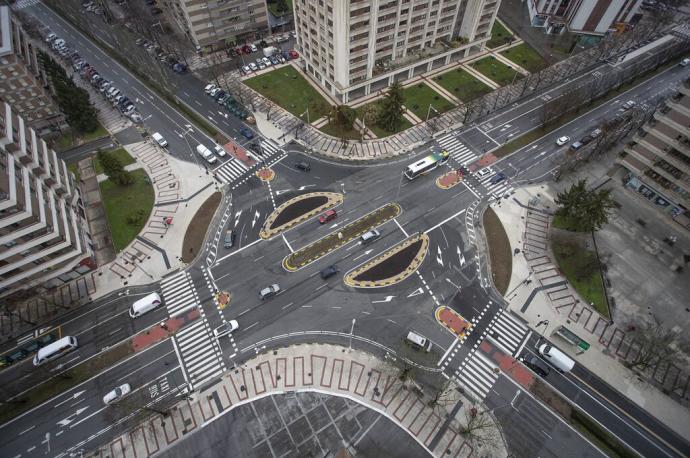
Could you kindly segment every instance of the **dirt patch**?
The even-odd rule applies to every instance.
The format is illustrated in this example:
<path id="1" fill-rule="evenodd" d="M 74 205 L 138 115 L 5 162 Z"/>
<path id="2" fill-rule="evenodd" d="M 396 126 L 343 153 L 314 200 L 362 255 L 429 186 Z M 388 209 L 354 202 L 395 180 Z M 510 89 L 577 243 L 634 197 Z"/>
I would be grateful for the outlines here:
<path id="1" fill-rule="evenodd" d="M 495 212 L 490 207 L 484 212 L 483 219 L 484 230 L 489 249 L 490 262 L 493 281 L 496 288 L 502 296 L 505 294 L 509 285 L 512 272 L 512 254 L 509 240 L 503 226 Z"/>
<path id="2" fill-rule="evenodd" d="M 325 196 L 314 196 L 301 199 L 285 207 L 275 219 L 270 226 L 269 229 L 274 229 L 290 222 L 291 221 L 296 219 L 327 203 L 329 199 Z"/>
<path id="3" fill-rule="evenodd" d="M 220 192 L 215 192 L 199 207 L 186 231 L 183 243 L 182 254 L 182 262 L 189 263 L 193 261 L 201 249 L 207 230 L 220 203 L 222 195 Z"/>
<path id="4" fill-rule="evenodd" d="M 422 241 L 419 240 L 375 265 L 353 278 L 356 281 L 375 281 L 384 279 L 395 276 L 403 272 L 405 267 L 409 266 L 422 245 Z"/>
<path id="5" fill-rule="evenodd" d="M 310 263 L 358 237 L 367 231 L 388 221 L 396 217 L 401 213 L 401 207 L 397 204 L 386 204 L 359 219 L 324 237 L 302 248 L 287 256 L 283 262 L 283 266 L 290 271 L 294 271 Z"/>

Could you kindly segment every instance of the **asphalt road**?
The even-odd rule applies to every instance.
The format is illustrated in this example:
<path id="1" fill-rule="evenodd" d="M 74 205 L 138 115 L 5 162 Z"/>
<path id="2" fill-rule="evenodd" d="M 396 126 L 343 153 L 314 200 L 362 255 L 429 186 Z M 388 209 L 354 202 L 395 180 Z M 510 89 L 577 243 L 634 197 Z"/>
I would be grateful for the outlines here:
<path id="1" fill-rule="evenodd" d="M 190 283 L 177 282 L 174 276 L 164 280 L 161 289 L 170 308 L 174 291 L 195 291 L 205 312 L 202 328 L 211 330 L 225 320 L 238 319 L 241 328 L 227 339 L 201 341 L 221 349 L 221 357 L 211 351 L 199 361 L 174 357 L 173 345 L 180 345 L 177 338 L 152 348 L 0 427 L 7 447 L 28 456 L 55 450 L 88 448 L 112 432 L 106 426 L 134 414 L 103 407 L 100 397 L 120 381 L 128 380 L 141 394 L 164 375 L 174 374 L 175 381 L 167 383 L 171 392 L 189 381 L 197 388 L 214 379 L 211 369 L 221 362 L 227 367 L 239 364 L 266 346 L 283 344 L 296 337 L 285 334 L 300 332 L 352 333 L 357 345 L 367 346 L 374 342 L 400 354 L 408 351 L 402 340 L 410 328 L 430 337 L 435 346 L 429 355 L 413 355 L 432 368 L 452 345 L 455 339 L 434 321 L 434 309 L 446 303 L 468 318 L 479 317 L 468 340 L 451 359 L 446 371 L 456 372 L 500 308 L 481 277 L 486 274 L 467 230 L 466 213 L 475 201 L 486 202 L 492 192 L 484 179 L 471 178 L 447 192 L 438 189 L 433 182 L 447 167 L 411 182 L 402 177 L 403 162 L 365 167 L 338 166 L 313 158 L 310 173 L 296 171 L 291 165 L 302 157 L 297 148 L 274 166 L 278 176 L 268 186 L 253 179 L 233 191 L 226 224 L 216 230 L 238 230 L 236 249 L 209 246 L 217 255 L 188 268 Z M 198 160 L 192 150 L 197 142 L 212 146 L 214 141 L 190 126 L 184 118 L 43 5 L 26 8 L 72 44 L 108 78 L 136 99 L 150 131 L 160 131 L 171 144 L 170 153 L 194 163 Z M 417 232 L 427 232 L 431 239 L 430 251 L 418 272 L 398 285 L 372 290 L 350 289 L 337 277 L 324 282 L 317 274 L 324 267 L 336 263 L 343 273 Z M 294 273 L 285 272 L 280 263 L 288 253 L 389 202 L 399 202 L 404 213 L 380 227 L 384 237 L 365 247 L 355 240 Z M 109 307 L 102 300 L 95 304 L 96 310 L 63 325 L 65 329 L 84 337 L 84 346 L 73 354 L 82 360 L 168 314 L 164 307 L 133 323 L 124 311 L 130 299 L 121 299 Z M 345 193 L 337 221 L 321 226 L 313 219 L 269 241 L 258 240 L 258 230 L 270 211 L 291 195 L 314 190 L 327 190 Z M 515 108 L 509 108 L 458 134 L 477 154 L 535 126 L 534 108 L 543 102 L 536 97 Z M 510 176 L 501 186 L 507 191 L 512 183 L 544 176 L 561 150 L 547 146 L 561 133 L 556 131 L 541 143 L 528 146 L 494 167 Z M 232 134 L 239 125 L 237 120 L 214 117 L 216 107 L 193 77 L 187 75 L 181 87 L 200 112 Z M 621 97 L 645 100 L 662 87 L 669 88 L 688 72 L 673 68 Z M 619 418 L 590 405 L 593 414 L 615 423 L 624 441 L 653 449 L 648 437 Z M 614 101 L 564 127 L 573 138 L 591 128 L 592 116 L 607 116 L 617 110 L 621 100 Z M 215 289 L 232 291 L 232 304 L 221 312 L 210 299 Z M 273 283 L 281 284 L 281 294 L 261 302 L 258 289 Z M 543 423 L 527 421 L 522 426 L 534 433 L 543 428 Z M 29 374 L 30 384 L 48 380 L 48 374 Z M 5 371 L 0 377 L 9 381 L 13 373 Z M 58 367 L 59 361 L 47 366 L 49 371 Z M 429 151 L 417 150 L 415 157 Z M 585 444 L 581 456 L 588 456 Z M 332 338 L 324 335 L 313 340 Z"/>

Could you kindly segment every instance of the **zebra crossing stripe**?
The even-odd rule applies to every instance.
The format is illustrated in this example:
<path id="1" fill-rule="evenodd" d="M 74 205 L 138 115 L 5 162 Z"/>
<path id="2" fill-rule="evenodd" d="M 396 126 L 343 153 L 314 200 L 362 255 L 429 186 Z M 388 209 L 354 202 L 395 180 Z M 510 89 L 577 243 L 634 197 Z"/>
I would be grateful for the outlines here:
<path id="1" fill-rule="evenodd" d="M 161 285 L 164 289 L 166 285 L 170 284 L 179 279 L 179 278 L 187 275 L 187 271 L 182 271 L 172 277 L 167 278 L 161 281 Z"/>
<path id="2" fill-rule="evenodd" d="M 498 378 L 498 374 L 494 373 L 494 366 L 483 356 L 476 352 L 464 361 L 462 366 L 455 373 L 457 379 L 464 387 L 472 392 L 477 396 L 478 400 L 482 401 L 495 382 Z"/>

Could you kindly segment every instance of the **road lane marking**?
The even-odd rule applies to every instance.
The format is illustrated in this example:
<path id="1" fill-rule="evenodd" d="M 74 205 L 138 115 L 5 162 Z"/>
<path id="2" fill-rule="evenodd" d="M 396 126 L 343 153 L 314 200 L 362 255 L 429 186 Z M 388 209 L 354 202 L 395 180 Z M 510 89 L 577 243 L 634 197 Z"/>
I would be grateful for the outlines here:
<path id="1" fill-rule="evenodd" d="M 32 426 L 25 430 L 19 433 L 18 435 L 22 435 L 30 431 L 35 428 L 36 428 L 36 425 L 32 425 Z"/>
<path id="2" fill-rule="evenodd" d="M 408 234 L 403 228 L 397 220 L 397 218 L 394 218 L 393 220 L 399 228 L 402 231 L 406 238 L 409 238 L 409 236 Z"/>
<path id="3" fill-rule="evenodd" d="M 247 331 L 248 330 L 259 323 L 258 321 L 249 326 L 245 328 L 244 327 L 244 331 Z"/>
<path id="4" fill-rule="evenodd" d="M 464 209 L 446 219 L 434 226 L 430 228 L 423 232 L 426 234 L 446 223 L 452 219 L 464 213 L 466 209 Z"/>

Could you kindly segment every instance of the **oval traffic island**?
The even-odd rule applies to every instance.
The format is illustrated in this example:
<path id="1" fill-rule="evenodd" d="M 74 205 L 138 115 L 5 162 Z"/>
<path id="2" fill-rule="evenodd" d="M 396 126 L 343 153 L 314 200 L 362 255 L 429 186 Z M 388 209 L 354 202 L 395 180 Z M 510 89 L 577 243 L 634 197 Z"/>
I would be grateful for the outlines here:
<path id="1" fill-rule="evenodd" d="M 417 233 L 406 239 L 375 258 L 370 260 L 350 271 L 344 276 L 344 282 L 349 286 L 361 288 L 375 288 L 389 286 L 403 281 L 418 269 L 427 254 L 429 243 L 429 236 L 423 233 Z"/>
<path id="2" fill-rule="evenodd" d="M 268 239 L 285 231 L 313 217 L 327 209 L 331 208 L 343 202 L 343 195 L 339 193 L 327 192 L 314 192 L 304 194 L 290 199 L 283 203 L 270 214 L 266 220 L 260 232 L 261 239 Z"/>

